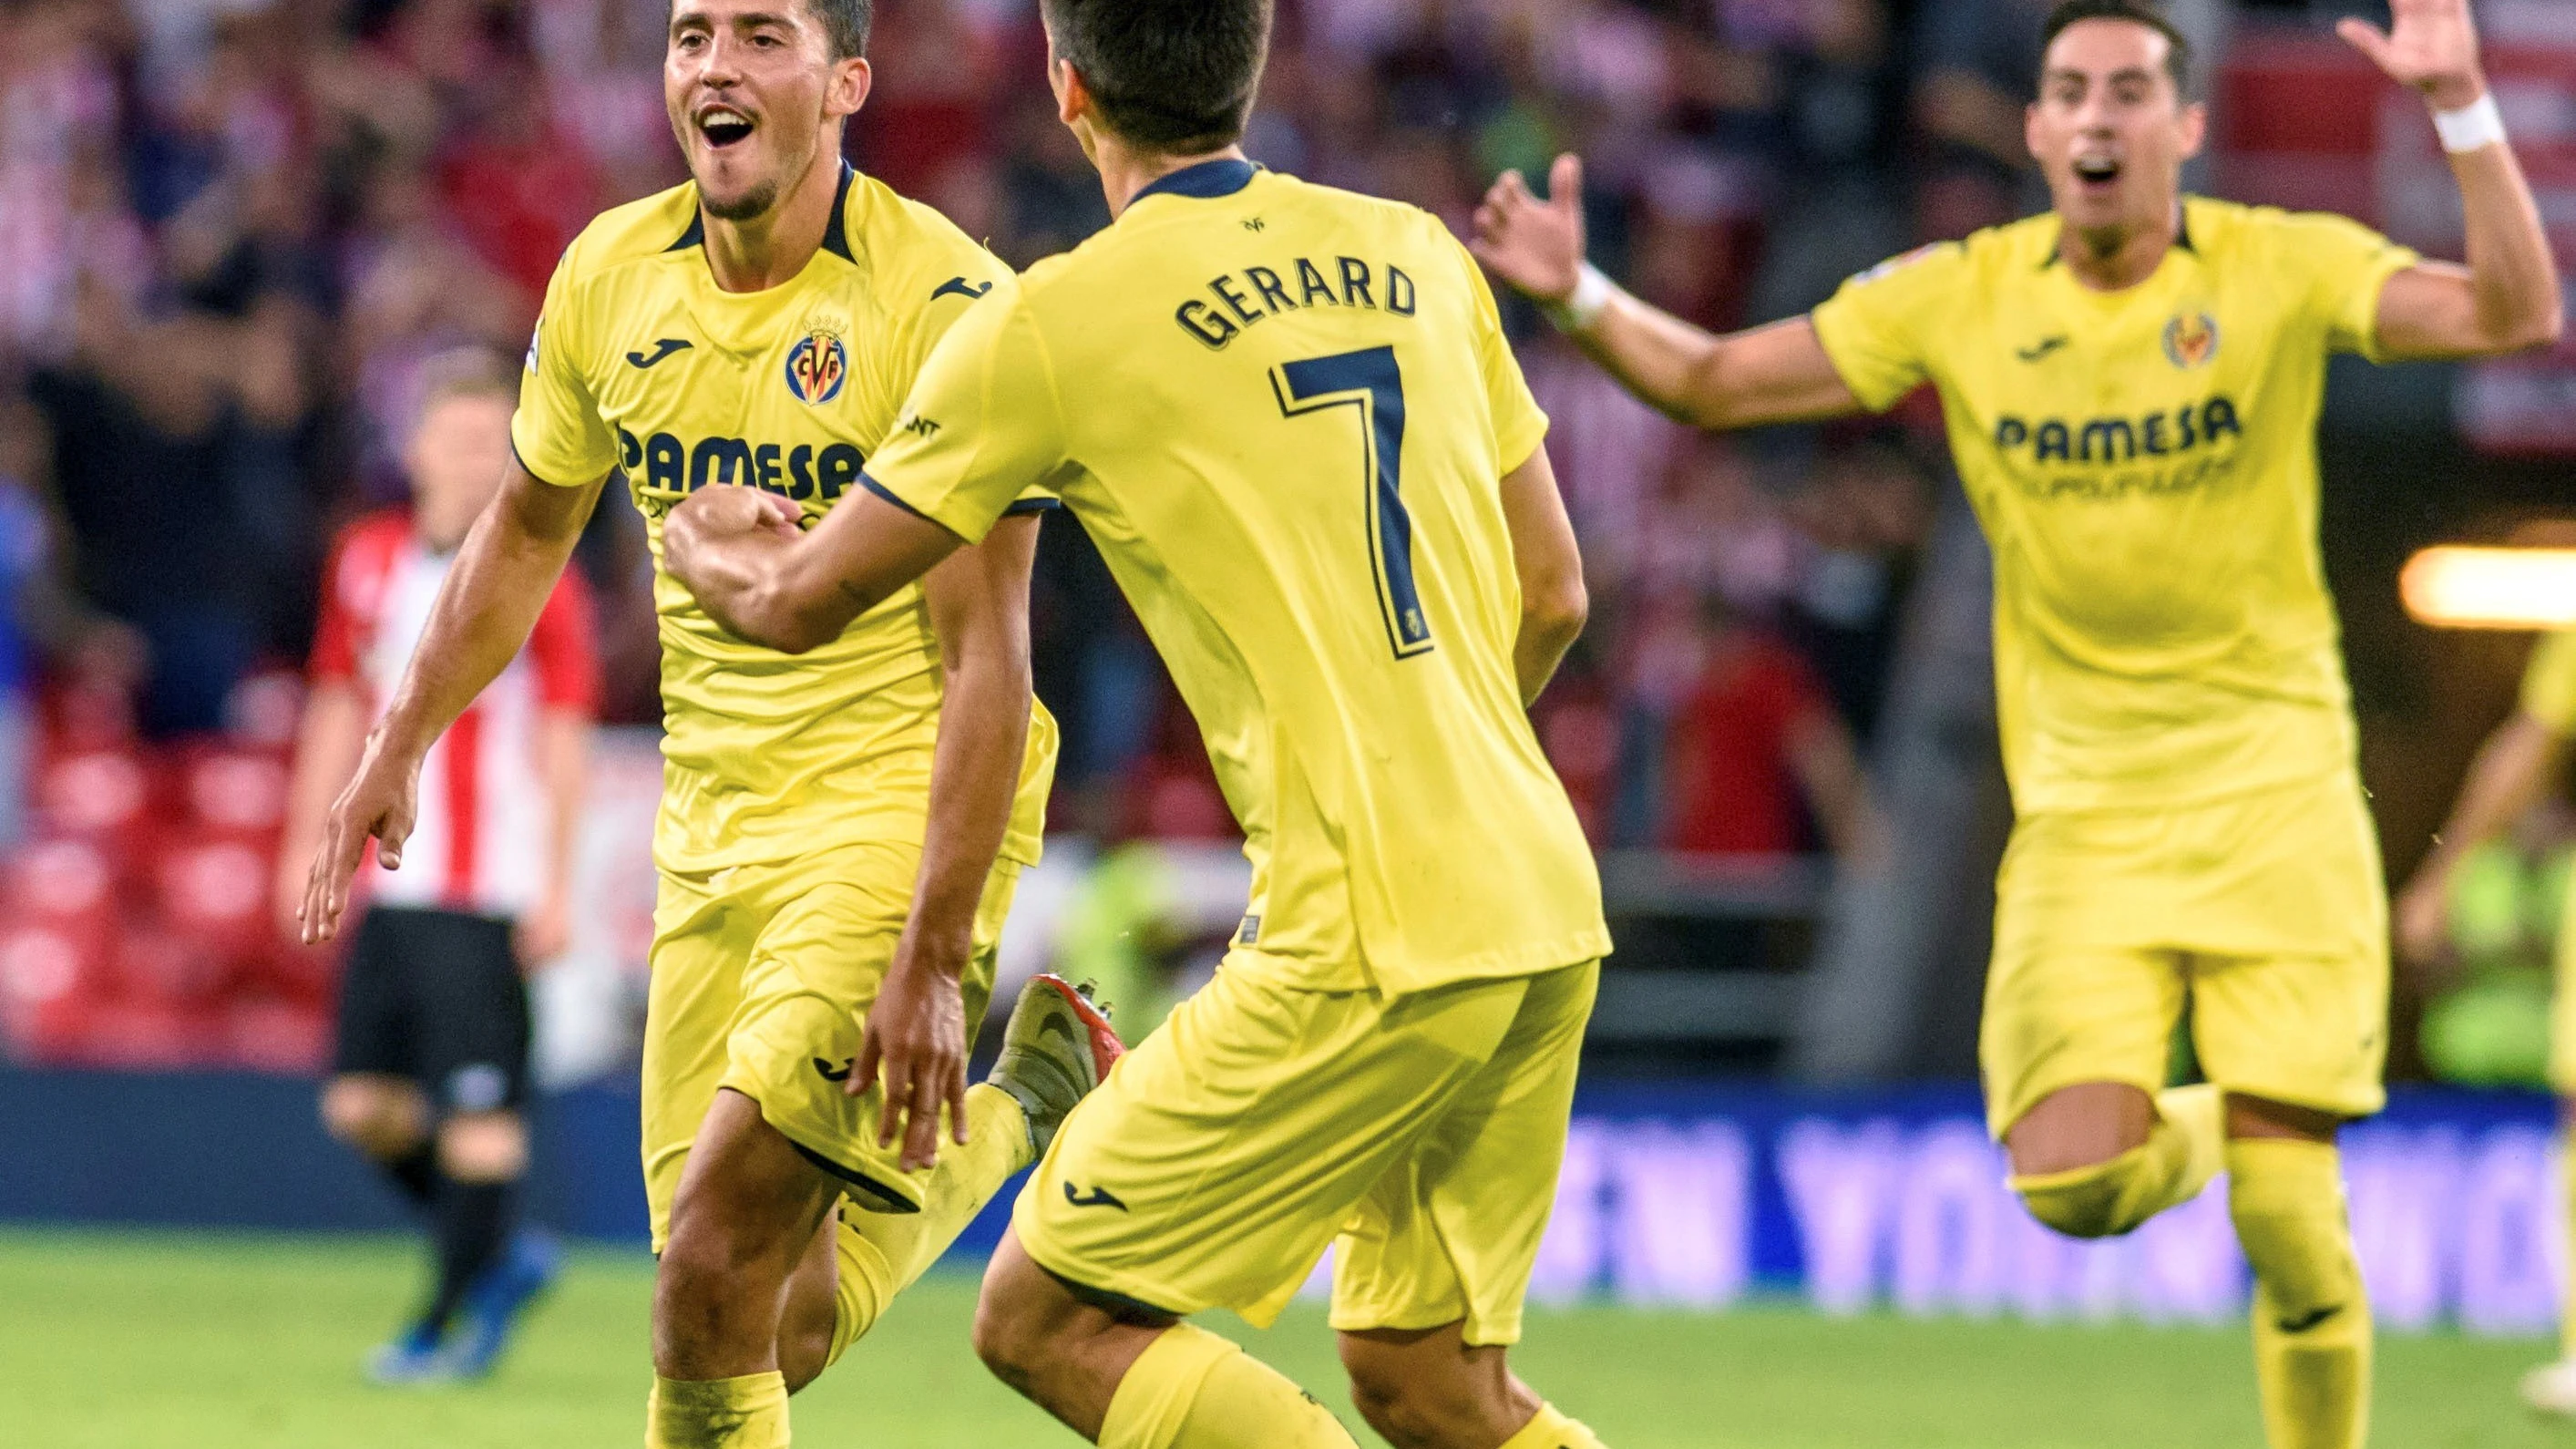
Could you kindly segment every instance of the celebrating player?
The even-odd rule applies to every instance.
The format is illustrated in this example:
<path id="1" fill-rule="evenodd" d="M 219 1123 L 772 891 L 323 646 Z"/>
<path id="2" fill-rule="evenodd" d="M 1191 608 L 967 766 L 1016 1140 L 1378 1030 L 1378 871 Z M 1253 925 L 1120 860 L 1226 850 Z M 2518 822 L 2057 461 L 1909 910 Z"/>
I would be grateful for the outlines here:
<path id="1" fill-rule="evenodd" d="M 1198 721 L 1255 868 L 1251 900 L 1222 971 L 1133 1052 L 1061 1134 L 1023 1195 L 983 1288 L 976 1348 L 1001 1377 L 1091 1440 L 1118 1449 L 1349 1449 L 1347 1431 L 1284 1378 L 1183 1318 L 1217 1305 L 1269 1322 L 1339 1234 L 1333 1320 L 1361 1411 L 1393 1443 L 1430 1449 L 1569 1449 L 1599 1442 L 1513 1377 L 1506 1364 L 1561 1161 L 1581 1037 L 1608 942 L 1590 851 L 1524 713 L 1582 624 L 1580 563 L 1540 440 L 1544 431 L 1475 263 L 1432 215 L 1258 171 L 1238 148 L 1270 30 L 1267 0 L 1044 0 L 1058 110 L 1100 170 L 1114 225 L 972 308 L 926 366 L 895 437 L 859 480 L 871 492 L 799 538 L 773 495 L 709 488 L 675 510 L 666 535 L 670 567 L 727 628 L 756 641 L 825 634 L 992 529 L 1033 485 L 1057 490 L 1099 544 Z"/>
<path id="2" fill-rule="evenodd" d="M 1055 733 L 1031 697 L 1025 604 L 1041 497 L 1015 495 L 985 542 L 908 588 L 771 649 L 727 636 L 672 582 L 659 583 L 667 768 L 655 850 L 660 877 L 643 1069 L 644 1170 L 659 1264 L 649 1445 L 784 1444 L 787 1394 L 836 1358 L 1051 1135 L 1117 1050 L 1102 1018 L 1060 981 L 1044 977 L 1022 997 L 989 1085 L 965 1086 L 966 1030 L 987 1005 L 996 939 L 1020 866 L 1035 860 Z M 759 486 L 795 519 L 843 508 L 863 460 L 891 438 L 898 405 L 935 339 L 1008 273 L 951 225 L 839 162 L 841 133 L 869 90 L 867 0 L 676 0 L 666 42 L 665 102 L 694 180 L 602 215 L 571 245 L 550 286 L 513 426 L 516 462 L 463 548 L 412 665 L 329 822 L 304 903 L 308 934 L 329 935 L 368 836 L 394 866 L 411 831 L 421 754 L 518 649 L 608 476 L 623 472 L 660 551 L 664 516 L 689 491 L 715 483 Z"/>
<path id="3" fill-rule="evenodd" d="M 420 868 L 407 872 L 370 871 L 369 904 L 344 970 L 332 1075 L 321 1097 L 325 1127 L 373 1159 L 427 1220 L 436 1249 L 435 1289 L 418 1319 L 370 1360 L 370 1375 L 388 1383 L 478 1377 L 494 1365 L 520 1308 L 551 1279 L 558 1251 L 543 1236 L 513 1232 L 516 1186 L 526 1167 L 530 1020 L 523 970 L 544 966 L 562 949 L 596 680 L 586 589 L 577 570 L 556 581 L 523 652 L 422 763 L 434 783 L 412 831 Z M 299 906 L 332 795 L 358 759 L 373 712 L 393 693 L 465 533 L 496 490 L 507 458 L 514 372 L 506 358 L 475 347 L 436 357 L 423 367 L 422 399 L 404 454 L 414 507 L 361 520 L 344 535 L 326 575 L 278 880 L 280 910 L 291 915 Z M 460 1310 L 468 1331 L 450 1335 Z"/>
<path id="4" fill-rule="evenodd" d="M 2050 182 L 2055 212 L 1907 255 L 1854 279 L 1811 315 L 1733 336 L 1712 337 L 1625 296 L 1584 263 L 1576 161 L 1560 159 L 1545 204 L 1506 174 L 1478 213 L 1478 254 L 1635 392 L 1675 416 L 1713 429 L 1886 408 L 1927 380 L 1940 390 L 1956 461 L 1995 553 L 1995 665 L 2004 748 L 2018 819 L 2002 871 L 1981 1053 L 1991 1127 L 2008 1148 L 2016 1189 L 2040 1221 L 2078 1237 L 2121 1233 L 2197 1193 L 2224 1163 L 2236 1229 L 2258 1279 L 2252 1320 L 2264 1418 L 2275 1449 L 2358 1445 L 2366 1432 L 2370 1325 L 2344 1214 L 2335 1142 L 2339 1123 L 2380 1108 L 2388 950 L 2380 861 L 2358 784 L 2354 729 L 2315 537 L 2318 479 L 2313 437 L 2328 353 L 2395 359 L 2499 354 L 2551 340 L 2560 328 L 2556 276 L 2534 206 L 2483 83 L 2466 0 L 2396 0 L 2393 33 L 2343 21 L 2344 37 L 2431 103 L 2466 204 L 2468 267 L 2426 262 L 2352 222 L 2183 197 L 2179 170 L 2204 136 L 2183 37 L 2138 0 L 2071 0 L 2054 11 L 2026 140 Z M 2207 1085 L 2164 1092 L 2170 1034 L 2187 1008 Z"/>
<path id="5" fill-rule="evenodd" d="M 2435 844 L 2395 902 L 2396 939 L 2402 953 L 2422 963 L 2441 954 L 2454 900 L 2452 886 L 2459 867 L 2480 847 L 2504 833 L 2539 800 L 2559 776 L 2576 736 L 2576 631 L 2545 635 L 2528 662 L 2517 709 L 2485 743 Z M 2576 914 L 2561 913 L 2548 1064 L 2549 1083 L 2562 1100 L 2562 1131 L 2576 1144 Z M 2562 1312 L 2561 1359 L 2526 1373 L 2520 1386 L 2523 1399 L 2534 1411 L 2576 1418 L 2576 1313 Z M 2576 1150 L 2564 1154 L 2562 1165 L 2576 1187 Z M 2576 1218 L 2562 1220 L 2561 1229 L 2576 1239 Z M 2576 1195 L 2562 1194 L 2562 1215 Z"/>

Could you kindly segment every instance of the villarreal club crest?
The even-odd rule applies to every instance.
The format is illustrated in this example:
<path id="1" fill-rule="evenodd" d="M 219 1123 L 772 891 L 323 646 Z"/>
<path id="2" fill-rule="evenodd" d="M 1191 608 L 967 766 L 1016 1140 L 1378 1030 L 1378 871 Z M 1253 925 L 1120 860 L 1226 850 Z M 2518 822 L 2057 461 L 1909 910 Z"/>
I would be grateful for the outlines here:
<path id="1" fill-rule="evenodd" d="M 785 370 L 786 383 L 798 401 L 817 406 L 830 403 L 838 395 L 845 381 L 848 367 L 846 350 L 840 337 L 832 331 L 819 329 L 810 332 L 797 342 L 788 354 Z"/>
<path id="2" fill-rule="evenodd" d="M 2162 335 L 2164 350 L 2170 362 L 2180 370 L 2194 370 L 2206 364 L 2215 356 L 2219 346 L 2219 328 L 2213 317 L 2205 312 L 2193 311 L 2178 315 L 2170 320 Z"/>

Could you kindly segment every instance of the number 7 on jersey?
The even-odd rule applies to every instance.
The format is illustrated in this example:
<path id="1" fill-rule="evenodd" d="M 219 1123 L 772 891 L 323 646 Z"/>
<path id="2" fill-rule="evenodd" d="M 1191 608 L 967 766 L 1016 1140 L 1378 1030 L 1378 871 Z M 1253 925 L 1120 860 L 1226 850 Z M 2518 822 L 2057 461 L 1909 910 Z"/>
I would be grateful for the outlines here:
<path id="1" fill-rule="evenodd" d="M 1363 480 L 1374 573 L 1381 610 L 1395 656 L 1400 659 L 1429 651 L 1435 646 L 1420 604 L 1411 557 L 1411 522 L 1400 495 L 1400 458 L 1406 425 L 1402 377 L 1392 347 L 1379 347 L 1281 364 L 1271 378 L 1283 416 L 1292 417 L 1348 406 L 1360 411 L 1365 441 Z"/>

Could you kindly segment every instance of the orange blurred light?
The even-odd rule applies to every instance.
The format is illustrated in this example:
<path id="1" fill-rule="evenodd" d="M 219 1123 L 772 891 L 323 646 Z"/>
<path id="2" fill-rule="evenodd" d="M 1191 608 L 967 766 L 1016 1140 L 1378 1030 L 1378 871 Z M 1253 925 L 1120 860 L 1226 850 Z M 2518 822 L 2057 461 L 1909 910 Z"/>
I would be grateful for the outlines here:
<path id="1" fill-rule="evenodd" d="M 2445 546 L 2423 549 L 2409 560 L 2400 574 L 2400 595 L 2411 617 L 2437 627 L 2505 629 L 2559 629 L 2576 627 L 2576 548 L 2512 548 Z"/>

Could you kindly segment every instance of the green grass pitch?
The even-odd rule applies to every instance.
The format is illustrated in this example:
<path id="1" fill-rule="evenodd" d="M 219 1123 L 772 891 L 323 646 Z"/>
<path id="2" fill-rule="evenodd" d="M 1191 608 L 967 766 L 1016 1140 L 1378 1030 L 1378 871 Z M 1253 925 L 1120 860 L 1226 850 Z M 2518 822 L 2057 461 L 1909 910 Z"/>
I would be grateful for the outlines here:
<path id="1" fill-rule="evenodd" d="M 186 1445 L 194 1449 L 579 1449 L 640 1444 L 650 1264 L 638 1253 L 582 1251 L 491 1382 L 443 1390 L 377 1390 L 359 1379 L 360 1356 L 393 1326 L 418 1284 L 417 1249 L 394 1239 L 0 1232 L 0 1443 L 61 1449 Z M 1620 1449 L 2260 1449 L 2242 1332 L 1825 1318 L 1782 1306 L 1707 1318 L 1598 1308 L 1533 1312 L 1518 1369 Z M 937 1274 L 902 1299 L 885 1323 L 795 1405 L 798 1444 L 866 1449 L 1010 1449 L 1078 1442 L 988 1379 L 966 1347 L 972 1280 Z M 2548 1345 L 2438 1337 L 2381 1340 L 2376 1444 L 2395 1449 L 2576 1447 L 2576 1430 L 2530 1420 L 2511 1399 L 2514 1377 Z M 1352 1422 L 1320 1311 L 1302 1306 L 1268 1335 L 1220 1321 Z"/>

